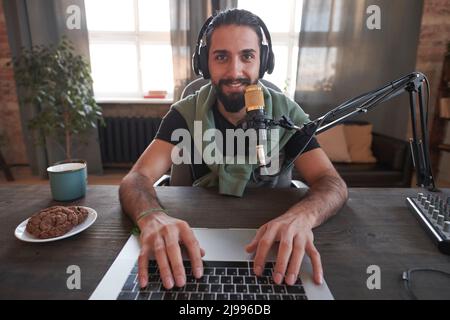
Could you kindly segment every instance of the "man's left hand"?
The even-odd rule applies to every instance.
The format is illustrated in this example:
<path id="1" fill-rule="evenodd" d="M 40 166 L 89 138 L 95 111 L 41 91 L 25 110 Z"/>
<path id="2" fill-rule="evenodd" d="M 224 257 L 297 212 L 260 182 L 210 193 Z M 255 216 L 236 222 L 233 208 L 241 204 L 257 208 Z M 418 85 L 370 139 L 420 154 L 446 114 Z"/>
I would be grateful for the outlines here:
<path id="1" fill-rule="evenodd" d="M 291 285 L 295 284 L 305 252 L 310 257 L 312 264 L 314 281 L 318 284 L 322 284 L 323 274 L 320 255 L 313 243 L 314 238 L 312 229 L 305 216 L 297 213 L 290 213 L 288 212 L 270 221 L 259 228 L 253 240 L 246 247 L 246 251 L 251 253 L 256 251 L 254 262 L 254 271 L 257 276 L 261 276 L 265 265 L 265 261 L 268 253 L 275 241 L 279 241 L 279 246 L 276 263 L 274 268 L 273 279 L 276 284 L 281 284 L 284 278 L 287 285 Z"/>

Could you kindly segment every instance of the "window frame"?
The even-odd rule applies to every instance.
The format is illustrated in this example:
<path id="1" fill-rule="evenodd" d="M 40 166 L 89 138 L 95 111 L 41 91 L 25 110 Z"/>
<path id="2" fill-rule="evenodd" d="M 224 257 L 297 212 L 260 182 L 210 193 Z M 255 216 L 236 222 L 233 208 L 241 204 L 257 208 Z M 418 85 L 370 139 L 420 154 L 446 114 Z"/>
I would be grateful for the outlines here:
<path id="1" fill-rule="evenodd" d="M 119 94 L 111 92 L 101 92 L 95 95 L 97 102 L 114 103 L 112 102 L 125 103 L 129 102 L 134 103 L 171 103 L 173 100 L 173 86 L 167 90 L 168 94 L 166 98 L 160 99 L 152 99 L 144 98 L 145 93 L 143 86 L 143 75 L 141 53 L 141 45 L 167 45 L 171 46 L 171 34 L 170 30 L 166 32 L 160 31 L 139 31 L 139 9 L 138 0 L 133 0 L 134 27 L 134 31 L 108 31 L 88 30 L 89 45 L 96 44 L 133 43 L 136 49 L 137 77 L 137 91 L 131 94 Z"/>

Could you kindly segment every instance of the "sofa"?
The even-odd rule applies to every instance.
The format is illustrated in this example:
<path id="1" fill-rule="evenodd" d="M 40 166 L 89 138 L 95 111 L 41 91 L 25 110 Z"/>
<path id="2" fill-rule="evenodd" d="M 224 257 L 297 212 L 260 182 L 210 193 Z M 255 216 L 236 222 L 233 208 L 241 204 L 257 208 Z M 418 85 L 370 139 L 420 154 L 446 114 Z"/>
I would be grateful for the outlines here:
<path id="1" fill-rule="evenodd" d="M 351 163 L 333 162 L 336 169 L 346 183 L 348 187 L 410 187 L 413 167 L 410 149 L 408 142 L 384 135 L 375 133 L 372 133 L 372 139 L 371 148 L 373 155 L 376 159 L 376 163 Z M 297 172 L 293 172 L 293 179 L 302 180 Z"/>

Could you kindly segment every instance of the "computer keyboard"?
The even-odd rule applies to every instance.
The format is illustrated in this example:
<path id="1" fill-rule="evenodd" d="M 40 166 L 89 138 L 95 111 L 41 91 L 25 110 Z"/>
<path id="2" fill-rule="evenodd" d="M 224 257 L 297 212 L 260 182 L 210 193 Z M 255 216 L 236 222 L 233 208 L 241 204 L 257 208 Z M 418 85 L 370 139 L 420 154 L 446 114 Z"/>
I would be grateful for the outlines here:
<path id="1" fill-rule="evenodd" d="M 183 288 L 175 287 L 169 290 L 164 288 L 161 281 L 157 264 L 154 259 L 149 262 L 149 282 L 146 288 L 140 288 L 137 278 L 137 262 L 130 273 L 117 298 L 119 300 L 308 300 L 299 276 L 294 285 L 290 286 L 284 284 L 280 285 L 275 284 L 272 279 L 273 262 L 266 263 L 262 276 L 258 277 L 253 273 L 253 262 L 249 261 L 203 261 L 204 271 L 203 277 L 196 280 L 192 274 L 190 261 L 183 261 L 186 272 L 186 284 Z"/>
<path id="2" fill-rule="evenodd" d="M 441 252 L 446 254 L 450 254 L 450 197 L 442 194 L 432 193 L 425 194 L 423 193 L 418 193 L 417 197 L 407 197 L 406 200 L 409 208 L 419 221 L 436 244 Z"/>

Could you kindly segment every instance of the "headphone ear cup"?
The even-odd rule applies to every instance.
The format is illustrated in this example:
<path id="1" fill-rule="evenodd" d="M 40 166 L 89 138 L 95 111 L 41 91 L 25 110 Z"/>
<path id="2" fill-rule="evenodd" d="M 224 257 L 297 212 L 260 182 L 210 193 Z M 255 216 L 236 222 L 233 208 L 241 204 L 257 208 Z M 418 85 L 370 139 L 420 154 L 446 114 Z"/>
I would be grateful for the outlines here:
<path id="1" fill-rule="evenodd" d="M 272 50 L 269 50 L 267 66 L 267 71 L 270 75 L 272 73 L 274 69 L 275 61 L 274 55 Z"/>
<path id="2" fill-rule="evenodd" d="M 261 45 L 260 50 L 261 51 L 260 56 L 260 61 L 259 78 L 263 78 L 264 74 L 267 70 L 268 65 L 268 46 L 266 45 Z"/>
<path id="3" fill-rule="evenodd" d="M 208 51 L 207 46 L 204 46 L 200 48 L 200 52 L 198 61 L 199 67 L 199 71 L 201 71 L 201 73 L 204 79 L 209 79 L 210 77 L 210 75 L 208 65 Z"/>

